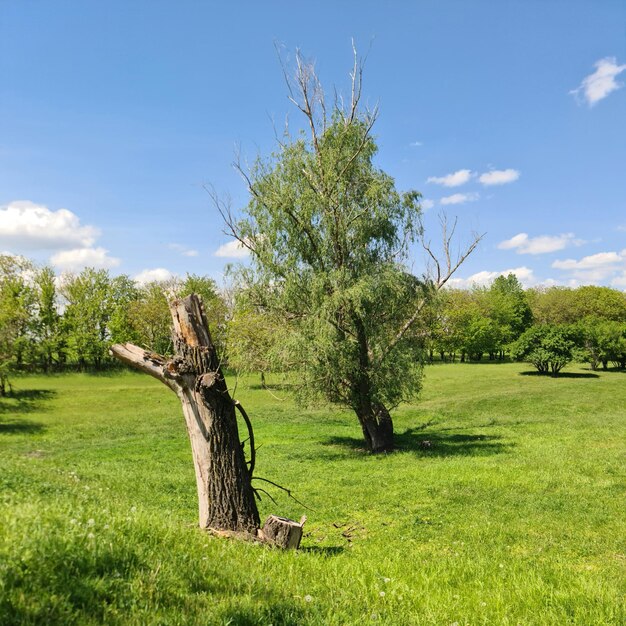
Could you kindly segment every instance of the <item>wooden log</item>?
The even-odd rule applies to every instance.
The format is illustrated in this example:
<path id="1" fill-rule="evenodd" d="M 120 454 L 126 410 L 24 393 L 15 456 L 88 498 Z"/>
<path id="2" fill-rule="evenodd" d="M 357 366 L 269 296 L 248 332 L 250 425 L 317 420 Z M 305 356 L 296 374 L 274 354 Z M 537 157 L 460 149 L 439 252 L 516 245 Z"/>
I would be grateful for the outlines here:
<path id="1" fill-rule="evenodd" d="M 306 520 L 304 515 L 300 522 L 273 515 L 270 515 L 266 520 L 262 528 L 259 532 L 260 538 L 264 541 L 275 545 L 284 549 L 298 549 L 300 544 L 303 532 L 303 526 Z"/>

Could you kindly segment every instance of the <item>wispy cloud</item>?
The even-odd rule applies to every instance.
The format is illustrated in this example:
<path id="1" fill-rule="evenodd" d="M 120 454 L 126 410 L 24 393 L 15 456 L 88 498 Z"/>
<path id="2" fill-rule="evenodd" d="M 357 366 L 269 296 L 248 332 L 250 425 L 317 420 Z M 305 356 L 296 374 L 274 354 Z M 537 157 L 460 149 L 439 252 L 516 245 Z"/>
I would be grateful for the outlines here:
<path id="1" fill-rule="evenodd" d="M 479 176 L 479 182 L 486 186 L 501 185 L 513 182 L 519 179 L 520 175 L 519 171 L 511 168 L 503 170 L 494 170 L 484 173 Z"/>
<path id="2" fill-rule="evenodd" d="M 249 251 L 239 240 L 234 240 L 222 245 L 215 251 L 214 256 L 225 258 L 244 258 L 249 255 Z"/>
<path id="3" fill-rule="evenodd" d="M 194 257 L 198 256 L 198 251 L 183 245 L 175 243 L 168 244 L 169 248 L 177 252 L 181 255 L 187 257 Z"/>
<path id="4" fill-rule="evenodd" d="M 412 147 L 418 147 L 423 145 L 423 142 L 419 141 L 414 141 L 409 144 Z"/>
<path id="5" fill-rule="evenodd" d="M 455 205 L 473 201 L 477 200 L 479 197 L 478 193 L 473 192 L 471 193 L 457 193 L 450 196 L 447 196 L 440 199 L 440 205 Z"/>
<path id="6" fill-rule="evenodd" d="M 582 245 L 584 241 L 576 238 L 573 233 L 567 233 L 554 236 L 544 235 L 535 237 L 531 237 L 526 233 L 519 233 L 510 239 L 500 242 L 497 247 L 500 249 L 514 249 L 519 254 L 529 254 L 533 255 L 542 254 L 558 251 L 570 246 L 577 246 Z"/>
<path id="7" fill-rule="evenodd" d="M 420 201 L 421 206 L 424 211 L 426 211 L 434 207 L 435 205 L 435 200 L 425 198 Z"/>
<path id="8" fill-rule="evenodd" d="M 470 169 L 462 169 L 453 173 L 440 177 L 429 177 L 426 182 L 442 185 L 448 187 L 456 187 L 465 184 L 472 178 L 473 174 Z"/>
<path id="9" fill-rule="evenodd" d="M 594 64 L 596 71 L 585 77 L 579 87 L 569 92 L 581 101 L 581 97 L 591 107 L 614 91 L 622 87 L 624 85 L 616 81 L 616 77 L 626 70 L 626 64 L 618 65 L 615 57 L 605 57 Z"/>

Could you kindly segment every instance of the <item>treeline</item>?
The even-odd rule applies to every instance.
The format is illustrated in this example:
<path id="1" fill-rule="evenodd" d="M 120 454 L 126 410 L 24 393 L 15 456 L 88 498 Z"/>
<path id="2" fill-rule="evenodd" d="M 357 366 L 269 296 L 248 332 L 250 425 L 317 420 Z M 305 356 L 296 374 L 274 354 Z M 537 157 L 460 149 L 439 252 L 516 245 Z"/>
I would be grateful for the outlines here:
<path id="1" fill-rule="evenodd" d="M 211 331 L 218 345 L 223 346 L 228 306 L 211 278 L 189 274 L 185 278 L 139 285 L 127 275 L 112 276 L 105 270 L 85 269 L 79 273 L 57 277 L 50 267 L 39 268 L 23 257 L 0 255 L 0 396 L 7 392 L 10 373 L 17 371 L 58 371 L 66 369 L 101 370 L 116 364 L 107 352 L 111 344 L 129 341 L 165 354 L 172 353 L 170 319 L 167 298 L 198 293 L 205 303 Z"/>
<path id="2" fill-rule="evenodd" d="M 107 351 L 112 343 L 131 342 L 166 355 L 172 352 L 168 298 L 198 293 L 204 301 L 212 335 L 226 362 L 237 370 L 260 373 L 298 367 L 285 361 L 282 348 L 289 339 L 289 321 L 266 313 L 243 288 L 226 298 L 211 278 L 196 275 L 139 285 L 127 275 L 111 276 L 107 271 L 88 268 L 79 273 L 57 277 L 50 267 L 39 268 L 23 257 L 0 255 L 0 395 L 7 391 L 11 371 L 101 370 L 115 365 Z M 424 310 L 413 337 L 425 361 L 466 361 L 524 359 L 534 364 L 539 371 L 556 374 L 569 360 L 587 361 L 593 369 L 612 366 L 626 368 L 626 294 L 606 287 L 585 286 L 574 289 L 555 287 L 524 290 L 515 276 L 498 277 L 489 288 L 479 287 L 469 290 L 449 289 L 439 292 Z"/>
<path id="3" fill-rule="evenodd" d="M 589 363 L 592 369 L 611 366 L 626 368 L 626 294 L 608 287 L 584 286 L 575 289 L 559 287 L 523 289 L 517 278 L 511 275 L 497 277 L 490 287 L 479 287 L 469 290 L 448 289 L 440 294 L 431 312 L 428 349 L 431 362 L 436 357 L 444 361 L 474 361 L 510 358 L 529 361 L 542 373 L 557 374 L 564 365 L 573 360 Z"/>

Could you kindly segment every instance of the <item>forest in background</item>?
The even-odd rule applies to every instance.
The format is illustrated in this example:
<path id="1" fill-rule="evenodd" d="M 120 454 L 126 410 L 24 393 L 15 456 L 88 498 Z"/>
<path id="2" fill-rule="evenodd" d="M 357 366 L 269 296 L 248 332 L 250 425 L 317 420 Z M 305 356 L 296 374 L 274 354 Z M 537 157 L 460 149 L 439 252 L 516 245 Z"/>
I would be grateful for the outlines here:
<path id="1" fill-rule="evenodd" d="M 22 371 L 102 370 L 116 365 L 108 353 L 111 343 L 132 342 L 166 355 L 172 352 L 168 298 L 197 293 L 203 298 L 212 335 L 227 365 L 239 371 L 264 373 L 290 370 L 281 353 L 291 322 L 264 310 L 243 286 L 220 290 L 212 278 L 192 274 L 163 282 L 139 284 L 127 275 L 111 276 L 108 271 L 87 268 L 79 273 L 57 276 L 51 267 L 39 267 L 23 257 L 0 256 L 0 391 L 7 393 L 11 373 Z M 541 371 L 538 349 L 547 363 L 575 360 L 589 363 L 591 368 L 626 367 L 626 293 L 602 286 L 524 288 L 513 274 L 498 277 L 489 287 L 476 286 L 471 289 L 444 289 L 433 298 L 412 335 L 424 362 L 523 359 L 532 362 Z"/>

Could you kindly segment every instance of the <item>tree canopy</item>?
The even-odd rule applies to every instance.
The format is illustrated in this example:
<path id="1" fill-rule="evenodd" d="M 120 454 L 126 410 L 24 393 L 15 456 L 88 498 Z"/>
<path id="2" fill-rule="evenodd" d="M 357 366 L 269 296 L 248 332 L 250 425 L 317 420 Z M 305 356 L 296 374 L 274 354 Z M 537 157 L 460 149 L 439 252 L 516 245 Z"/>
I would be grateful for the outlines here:
<path id="1" fill-rule="evenodd" d="M 435 290 L 444 284 L 460 262 L 438 265 L 437 279 L 420 279 L 408 272 L 406 265 L 410 244 L 422 236 L 419 193 L 412 190 L 402 193 L 396 190 L 394 179 L 374 164 L 377 147 L 372 131 L 377 112 L 360 108 L 362 67 L 356 60 L 352 75 L 351 101 L 345 108 L 338 98 L 328 112 L 322 89 L 312 66 L 298 56 L 295 80 L 288 80 L 291 99 L 305 118 L 309 134 L 300 133 L 294 140 L 287 135 L 268 159 L 259 159 L 249 172 L 241 168 L 251 196 L 243 219 L 237 221 L 223 205 L 219 205 L 232 234 L 252 252 L 253 270 L 247 272 L 248 288 L 256 294 L 258 306 L 281 314 L 292 330 L 285 338 L 285 354 L 303 379 L 298 391 L 301 399 L 321 398 L 352 408 L 358 417 L 367 444 L 371 451 L 389 450 L 393 445 L 393 430 L 389 408 L 415 396 L 420 389 L 423 338 L 416 330 L 421 310 Z"/>

